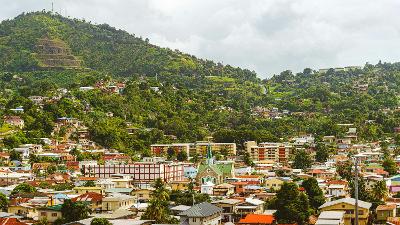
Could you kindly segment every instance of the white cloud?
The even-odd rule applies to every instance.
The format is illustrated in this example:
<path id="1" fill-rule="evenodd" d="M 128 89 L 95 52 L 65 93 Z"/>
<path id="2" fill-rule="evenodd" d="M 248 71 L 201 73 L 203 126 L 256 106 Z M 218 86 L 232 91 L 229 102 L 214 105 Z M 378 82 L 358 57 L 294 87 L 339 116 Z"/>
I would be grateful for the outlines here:
<path id="1" fill-rule="evenodd" d="M 256 70 L 262 78 L 287 69 L 299 71 L 306 67 L 317 69 L 322 67 L 356 65 L 362 65 L 368 61 L 374 63 L 381 59 L 385 61 L 396 61 L 400 60 L 399 41 L 400 21 L 398 14 L 400 2 L 393 0 L 367 1 L 363 0 L 254 0 L 249 1 L 237 0 L 75 0 L 53 0 L 56 10 L 71 17 L 82 18 L 99 23 L 106 23 L 139 36 L 149 37 L 151 42 L 162 46 L 180 50 L 203 58 L 207 58 L 233 65 Z M 8 7 L 0 7 L 0 20 L 13 17 L 24 11 L 33 11 L 51 8 L 51 0 L 0 0 L 0 4 Z"/>

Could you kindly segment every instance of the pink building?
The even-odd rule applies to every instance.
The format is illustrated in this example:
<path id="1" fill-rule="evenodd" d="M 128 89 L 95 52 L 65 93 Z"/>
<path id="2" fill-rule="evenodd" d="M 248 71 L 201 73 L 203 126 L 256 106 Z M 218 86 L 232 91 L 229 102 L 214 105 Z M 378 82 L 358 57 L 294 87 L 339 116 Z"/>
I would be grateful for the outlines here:
<path id="1" fill-rule="evenodd" d="M 149 183 L 153 181 L 158 178 L 161 178 L 164 182 L 179 181 L 184 180 L 184 165 L 179 163 L 150 162 L 138 162 L 133 164 L 123 165 L 93 165 L 83 166 L 82 170 L 85 177 L 96 177 L 107 178 L 114 174 L 121 174 L 130 175 L 132 178 L 134 183 Z"/>

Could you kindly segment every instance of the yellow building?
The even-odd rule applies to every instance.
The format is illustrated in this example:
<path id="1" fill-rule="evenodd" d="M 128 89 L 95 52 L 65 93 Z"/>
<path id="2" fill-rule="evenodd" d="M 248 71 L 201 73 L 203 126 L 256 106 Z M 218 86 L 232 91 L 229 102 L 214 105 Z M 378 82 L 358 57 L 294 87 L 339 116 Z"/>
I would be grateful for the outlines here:
<path id="1" fill-rule="evenodd" d="M 59 205 L 50 206 L 43 208 L 39 208 L 38 211 L 38 220 L 47 219 L 47 221 L 52 223 L 56 221 L 57 219 L 62 218 L 61 208 L 62 206 L 61 204 Z"/>
<path id="2" fill-rule="evenodd" d="M 24 204 L 13 205 L 9 205 L 7 210 L 8 212 L 9 213 L 28 218 L 33 218 L 37 216 L 37 210 L 33 207 L 27 204 L 22 203 Z"/>
<path id="3" fill-rule="evenodd" d="M 104 195 L 105 193 L 105 189 L 102 187 L 88 187 L 80 186 L 78 187 L 74 187 L 73 189 L 75 194 L 80 195 L 85 194 L 91 192 L 92 192 Z"/>
<path id="4" fill-rule="evenodd" d="M 380 205 L 376 208 L 377 220 L 378 221 L 384 223 L 386 222 L 388 217 L 396 217 L 396 205 L 394 204 L 390 204 L 388 205 Z"/>
<path id="5" fill-rule="evenodd" d="M 192 147 L 190 150 L 190 155 L 198 154 L 199 155 L 206 156 L 207 152 L 208 146 L 210 146 L 213 153 L 216 154 L 220 154 L 225 153 L 229 156 L 235 156 L 236 154 L 236 144 L 234 143 L 217 143 L 211 142 L 211 143 L 203 141 L 199 141 L 195 143 L 194 148 Z"/>
<path id="6" fill-rule="evenodd" d="M 190 183 L 190 181 L 188 180 L 184 181 L 173 181 L 168 183 L 168 184 L 171 188 L 173 190 L 187 190 Z"/>
<path id="7" fill-rule="evenodd" d="M 265 179 L 264 183 L 266 188 L 268 188 L 270 190 L 280 190 L 281 187 L 285 181 L 287 182 L 291 180 L 286 180 L 282 178 L 276 177 L 271 177 L 266 179 Z"/>
<path id="8" fill-rule="evenodd" d="M 102 203 L 102 210 L 105 211 L 115 211 L 119 209 L 128 209 L 132 206 L 133 206 L 136 201 L 135 202 L 135 197 L 133 196 L 121 194 L 115 194 L 112 196 L 110 196 L 103 198 Z"/>
<path id="9" fill-rule="evenodd" d="M 344 198 L 333 201 L 327 202 L 326 202 L 318 208 L 322 211 L 344 211 L 345 213 L 345 225 L 352 225 L 354 224 L 355 216 L 355 199 L 353 198 Z M 366 225 L 368 222 L 369 212 L 370 214 L 369 210 L 372 204 L 371 203 L 359 200 L 358 202 L 359 210 L 359 222 L 358 220 L 359 225 Z"/>
<path id="10" fill-rule="evenodd" d="M 132 192 L 132 195 L 136 197 L 136 199 L 140 202 L 146 202 L 151 198 L 151 194 L 153 190 L 154 189 L 137 189 Z"/>

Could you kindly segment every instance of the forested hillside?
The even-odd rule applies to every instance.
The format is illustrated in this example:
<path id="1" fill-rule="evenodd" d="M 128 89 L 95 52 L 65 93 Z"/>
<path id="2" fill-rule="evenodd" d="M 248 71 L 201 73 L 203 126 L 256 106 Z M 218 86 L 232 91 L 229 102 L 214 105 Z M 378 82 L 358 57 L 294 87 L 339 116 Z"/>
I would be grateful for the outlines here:
<path id="1" fill-rule="evenodd" d="M 1 115 L 15 115 L 14 108 L 22 106 L 25 112 L 19 115 L 25 120 L 25 126 L 22 130 L 5 136 L 3 142 L 6 147 L 14 147 L 22 143 L 34 142 L 43 137 L 62 136 L 62 131 L 54 133 L 54 124 L 58 117 L 72 117 L 81 120 L 88 128 L 92 140 L 107 148 L 112 148 L 132 154 L 147 151 L 150 144 L 155 143 L 184 142 L 200 140 L 211 135 L 215 141 L 236 142 L 240 147 L 246 140 L 267 141 L 286 140 L 301 133 L 311 133 L 319 137 L 326 135 L 344 135 L 347 130 L 337 124 L 354 123 L 362 140 L 374 140 L 387 136 L 394 136 L 393 128 L 400 125 L 400 117 L 397 109 L 400 80 L 400 64 L 366 64 L 363 68 L 344 71 L 331 70 L 320 72 L 307 69 L 297 75 L 287 71 L 266 80 L 259 79 L 254 72 L 197 58 L 181 52 L 155 46 L 143 39 L 106 25 L 95 25 L 85 21 L 66 18 L 46 12 L 35 12 L 21 15 L 11 20 L 3 21 L 0 25 L 0 57 Z M 48 59 L 57 66 L 51 68 L 43 61 L 44 55 L 38 49 L 38 41 L 43 38 L 48 39 L 67 54 L 57 59 Z M 124 82 L 125 88 L 119 93 L 106 91 L 99 86 L 119 84 Z M 56 62 L 65 59 L 80 60 L 79 68 L 69 68 Z M 34 104 L 28 97 L 39 95 L 52 99 L 41 105 Z M 81 91 L 83 86 L 99 87 L 88 91 Z M 9 128 L 4 123 L 1 129 L 5 133 Z"/>

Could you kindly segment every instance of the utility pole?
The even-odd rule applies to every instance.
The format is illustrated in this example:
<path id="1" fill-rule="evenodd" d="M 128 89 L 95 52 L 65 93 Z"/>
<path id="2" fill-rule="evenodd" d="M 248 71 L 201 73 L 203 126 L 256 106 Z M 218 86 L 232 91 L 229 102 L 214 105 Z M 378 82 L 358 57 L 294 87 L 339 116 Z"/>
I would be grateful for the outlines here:
<path id="1" fill-rule="evenodd" d="M 52 1 L 51 6 L 52 7 L 51 10 L 53 14 L 54 12 L 54 3 Z"/>
<path id="2" fill-rule="evenodd" d="M 355 178 L 354 182 L 355 186 L 355 225 L 358 225 L 358 219 L 359 215 L 358 210 L 358 159 L 356 155 L 355 158 Z"/>

